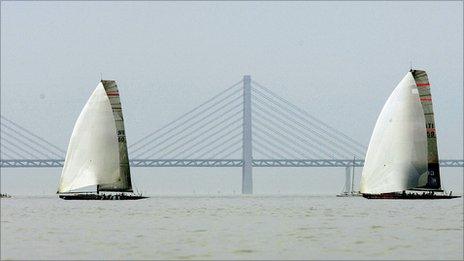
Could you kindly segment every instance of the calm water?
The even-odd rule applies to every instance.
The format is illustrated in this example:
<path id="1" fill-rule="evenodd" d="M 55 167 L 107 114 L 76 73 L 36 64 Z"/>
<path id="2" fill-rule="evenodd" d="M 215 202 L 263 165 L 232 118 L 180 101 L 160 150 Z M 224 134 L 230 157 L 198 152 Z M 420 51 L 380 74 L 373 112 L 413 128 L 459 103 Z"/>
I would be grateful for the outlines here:
<path id="1" fill-rule="evenodd" d="M 225 196 L 221 197 L 207 196 L 176 197 L 161 196 L 139 201 L 66 201 L 51 197 L 23 197 L 1 200 L 1 259 L 8 259 L 233 259 L 455 259 L 463 259 L 463 200 L 408 201 L 368 200 L 361 198 L 339 198 L 332 196 Z"/>

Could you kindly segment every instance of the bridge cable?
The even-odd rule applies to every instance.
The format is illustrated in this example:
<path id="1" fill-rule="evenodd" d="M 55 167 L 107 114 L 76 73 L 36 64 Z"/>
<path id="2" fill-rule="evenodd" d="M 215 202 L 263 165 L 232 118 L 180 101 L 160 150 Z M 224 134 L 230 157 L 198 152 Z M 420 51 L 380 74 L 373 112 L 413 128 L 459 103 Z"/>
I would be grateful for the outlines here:
<path id="1" fill-rule="evenodd" d="M 355 140 L 327 124 L 313 116 L 307 112 L 294 105 L 285 99 L 279 96 L 262 85 L 256 82 L 252 81 L 252 83 L 256 85 L 260 89 L 254 88 L 254 89 L 264 95 L 263 92 L 260 92 L 259 89 L 266 92 L 273 97 L 277 99 L 291 108 L 294 114 L 307 121 L 301 114 L 306 116 L 310 118 L 323 126 L 329 130 L 342 137 L 356 146 L 360 147 L 359 149 L 364 151 L 367 147 Z M 326 130 L 315 125 L 313 125 L 322 131 L 326 132 L 330 136 L 335 139 L 340 139 L 335 136 Z M 291 109 L 285 108 L 289 111 L 292 111 Z M 284 108 L 286 107 L 281 106 L 280 107 Z M 344 140 L 339 140 L 342 141 Z"/>
<path id="2" fill-rule="evenodd" d="M 205 120 L 206 120 L 211 116 L 220 113 L 220 110 L 212 110 L 214 111 L 208 113 L 207 115 L 202 117 L 201 119 L 194 122 L 185 127 L 176 133 L 172 133 L 179 127 L 183 126 L 192 119 L 195 119 L 193 118 L 192 118 L 181 124 L 171 129 L 170 131 L 163 134 L 155 138 L 148 142 L 143 146 L 131 152 L 133 153 L 161 138 L 168 134 L 172 134 L 171 135 L 155 145 L 147 149 L 143 152 L 137 154 L 140 156 L 152 150 L 162 144 L 182 133 L 188 130 L 197 125 Z M 240 96 L 238 96 L 221 107 L 221 109 L 225 109 L 228 106 L 232 104 L 236 101 L 240 99 Z M 214 120 L 210 120 L 207 124 L 202 124 L 203 127 L 218 118 L 217 116 Z M 232 107 L 232 109 L 234 109 L 240 105 L 240 104 L 235 105 L 237 106 Z"/>
<path id="3" fill-rule="evenodd" d="M 17 142 L 24 145 L 25 146 L 41 155 L 42 155 L 46 158 L 50 157 L 45 153 L 42 152 L 26 142 L 25 142 L 17 137 L 13 136 L 15 135 L 10 134 L 7 132 L 3 132 L 3 135 L 9 136 L 11 138 L 16 142 Z M 9 143 L 15 146 L 19 147 L 18 144 L 15 144 Z M 10 142 L 9 140 L 6 141 Z M 36 157 L 39 158 L 41 157 Z M 30 155 L 32 155 L 31 153 Z"/>
<path id="4" fill-rule="evenodd" d="M 283 147 L 287 147 L 293 149 L 294 152 L 305 158 L 312 154 L 311 152 L 308 154 L 309 151 L 301 144 L 291 139 L 279 131 L 274 128 L 270 127 L 255 117 L 253 120 L 258 124 L 264 127 L 264 129 L 257 128 L 259 133 L 260 132 L 264 134 L 276 142 L 280 142 L 280 143 Z"/>
<path id="5" fill-rule="evenodd" d="M 290 126 L 293 128 L 288 128 L 280 126 L 279 127 L 284 130 L 286 134 L 290 134 L 291 133 L 299 140 L 303 142 L 311 148 L 315 148 L 319 150 L 320 152 L 326 156 L 331 157 L 332 155 L 325 150 L 320 148 L 319 146 L 315 146 L 311 141 L 312 140 L 320 144 L 317 140 L 311 139 L 314 137 L 310 137 L 306 132 L 300 130 L 290 123 L 288 122 L 286 118 L 281 118 L 277 119 L 280 120 L 282 124 L 285 123 L 284 125 L 290 127 Z M 262 118 L 268 122 L 274 123 L 274 125 L 280 125 L 276 121 L 271 119 L 263 115 L 266 114 L 270 114 L 267 111 L 257 104 L 254 104 L 255 108 L 257 108 L 265 114 L 263 114 L 259 113 L 261 112 L 256 111 L 255 113 L 261 118 Z M 311 140 L 307 140 L 294 132 L 298 132 L 303 136 Z M 313 153 L 317 153 L 314 150 L 310 149 Z M 275 115 L 274 113 L 274 117 L 278 117 Z"/>
<path id="6" fill-rule="evenodd" d="M 62 154 L 60 157 L 64 156 L 62 155 L 67 153 L 66 152 L 53 144 L 44 139 L 37 135 L 33 133 L 16 123 L 10 120 L 4 116 L 2 115 L 0 115 L 1 119 L 13 125 L 21 130 L 34 137 L 38 139 L 48 145 L 54 148 L 58 151 L 62 153 Z"/>
<path id="7" fill-rule="evenodd" d="M 156 130 L 152 132 L 138 140 L 134 143 L 129 146 L 129 147 L 133 147 L 145 141 L 149 138 L 157 133 L 158 133 L 174 124 L 200 109 L 216 99 L 217 98 L 231 90 L 235 87 L 242 83 L 243 80 L 240 80 L 240 81 L 236 83 L 217 94 L 198 106 L 194 108 L 188 112 L 177 118 L 173 121 L 159 129 Z M 208 107 L 206 110 L 210 108 L 215 106 L 217 104 L 213 104 L 213 106 Z M 204 110 L 200 112 L 201 114 Z M 225 97 L 228 98 L 229 96 Z"/>
<path id="8" fill-rule="evenodd" d="M 306 111 L 289 102 L 289 101 L 281 97 L 269 89 L 262 85 L 254 81 L 251 82 L 261 89 L 282 102 L 287 105 L 294 109 L 296 111 L 314 120 L 325 127 L 332 131 L 348 140 L 354 144 L 362 148 L 362 149 L 366 149 L 366 146 L 362 144 L 336 129 L 322 121 L 310 114 Z"/>
<path id="9" fill-rule="evenodd" d="M 241 128 L 239 127 L 235 127 L 235 128 L 230 130 L 222 135 L 220 137 L 209 143 L 204 144 L 203 146 L 197 149 L 186 156 L 188 158 L 192 158 L 195 154 L 200 152 L 216 144 L 217 143 L 219 143 L 219 145 L 223 145 L 224 143 L 222 140 L 222 139 L 230 134 L 235 132 L 238 130 L 241 135 Z M 197 158 L 201 158 L 204 154 L 205 155 L 218 148 L 216 147 L 218 146 L 210 148 L 207 152 L 202 152 L 201 156 Z M 239 134 L 234 134 L 234 136 L 238 135 Z"/>
<path id="10" fill-rule="evenodd" d="M 44 150 L 46 153 L 43 153 L 43 151 L 34 150 L 40 153 L 46 157 L 50 156 L 46 154 L 47 153 L 51 154 L 58 157 L 63 157 L 63 155 L 58 154 L 49 149 L 45 147 L 41 144 L 30 138 L 24 135 L 20 132 L 10 127 L 2 122 L 0 125 L 9 130 L 13 132 L 14 132 L 14 134 L 28 141 L 29 143 L 28 147 L 33 148 L 31 144 L 35 144 L 38 148 Z M 16 138 L 18 137 L 13 137 Z"/>
<path id="11" fill-rule="evenodd" d="M 263 97 L 282 109 L 284 109 L 284 111 L 290 115 L 300 118 L 311 126 L 318 128 L 321 131 L 337 141 L 338 141 L 346 145 L 359 153 L 363 154 L 360 149 L 357 148 L 343 140 L 339 138 L 332 135 L 325 130 L 315 125 L 312 125 L 312 123 L 300 115 L 296 114 L 290 110 L 277 103 L 270 98 L 269 97 L 258 90 L 255 91 L 259 93 L 263 96 Z M 320 133 L 312 129 L 304 128 L 311 132 L 315 134 L 322 139 L 327 141 L 336 146 L 337 146 L 337 143 L 335 143 L 329 139 L 323 137 Z M 283 115 L 283 112 L 275 108 L 274 111 L 278 112 Z M 298 121 L 294 120 L 295 124 Z M 298 124 L 302 126 L 301 122 Z M 257 97 L 259 96 L 254 96 Z"/>
<path id="12" fill-rule="evenodd" d="M 224 141 L 223 140 L 222 145 L 227 144 L 227 142 L 228 142 L 242 135 L 242 133 L 238 133 L 230 137 Z M 214 147 L 214 148 L 201 154 L 199 157 L 201 159 L 202 157 L 206 157 L 209 153 L 211 153 L 215 150 L 216 150 L 221 147 Z M 221 153 L 229 148 L 229 147 L 225 146 L 227 147 L 219 152 Z M 233 144 L 235 144 L 236 141 L 235 140 Z M 216 155 L 219 153 L 215 153 Z M 239 141 L 240 143 L 240 140 Z"/>
<path id="13" fill-rule="evenodd" d="M 238 150 L 237 149 L 241 149 L 240 139 L 233 140 L 233 138 L 237 138 L 239 136 L 234 136 L 236 137 L 231 137 L 230 140 L 232 141 L 230 145 L 229 143 L 230 146 L 227 146 L 221 150 L 211 155 L 211 158 L 218 159 L 227 159 L 226 157 L 233 153 L 234 153 Z M 223 153 L 227 153 L 221 157 L 219 156 Z M 236 148 L 235 150 L 233 146 L 233 145 L 239 145 L 234 147 Z M 231 152 L 226 152 L 229 151 Z"/>
<path id="14" fill-rule="evenodd" d="M 266 159 L 269 159 L 274 158 L 265 152 L 263 151 L 261 151 L 261 149 L 257 147 L 258 148 L 253 149 L 258 153 L 261 154 L 265 157 L 264 159 L 268 158 Z M 263 159 L 258 159 L 260 158 L 258 156 L 256 159 L 263 160 Z M 254 161 L 255 159 L 255 157 L 253 157 Z"/>
<path id="15" fill-rule="evenodd" d="M 191 145 L 190 146 L 174 156 L 172 157 L 177 158 L 178 158 L 182 155 L 183 155 L 187 152 L 193 149 L 204 142 L 205 142 L 214 137 L 222 131 L 228 128 L 233 125 L 242 120 L 241 117 L 239 117 L 226 125 L 220 129 L 213 133 L 208 135 L 199 141 Z M 229 132 L 216 139 L 215 141 L 219 140 L 225 135 L 229 134 L 231 132 Z M 198 149 L 191 154 L 193 154 L 201 150 L 201 149 L 202 148 Z M 210 131 L 208 129 L 208 131 L 206 133 Z M 213 129 L 212 127 L 211 130 Z"/>
<path id="16" fill-rule="evenodd" d="M 213 138 L 215 135 L 226 129 L 240 120 L 240 118 L 238 118 L 234 121 L 222 127 L 218 130 L 212 134 L 206 135 L 206 137 L 203 137 L 204 135 L 208 133 L 216 127 L 230 120 L 228 117 L 227 119 L 223 120 L 218 124 L 204 132 L 199 135 L 195 136 L 192 138 L 186 141 L 182 144 L 174 148 L 168 152 L 164 154 L 161 158 L 165 158 L 166 157 L 174 151 L 174 152 L 178 149 L 184 147 L 189 144 L 195 140 L 202 137 L 204 138 L 199 142 L 199 143 L 203 142 L 205 140 Z M 177 155 L 172 158 L 178 158 Z M 193 145 L 189 147 L 190 148 L 194 147 L 193 146 Z M 185 153 L 185 150 L 181 152 L 181 155 L 184 151 Z M 197 143 L 194 145 L 198 145 L 198 142 Z M 237 115 L 236 113 L 234 116 Z"/>
<path id="17" fill-rule="evenodd" d="M 148 155 L 149 158 L 165 149 L 170 147 L 174 144 L 184 139 L 193 133 L 200 130 L 204 128 L 209 124 L 220 118 L 225 114 L 229 113 L 238 108 L 242 104 L 238 104 L 230 108 L 224 113 L 220 113 L 220 111 L 214 111 L 200 119 L 199 122 L 210 118 L 210 116 L 215 115 L 213 114 L 217 114 L 219 115 L 211 119 L 206 123 L 201 125 L 195 129 L 190 129 L 194 126 L 197 125 L 198 122 L 196 122 L 184 128 L 184 129 L 177 133 L 173 134 L 163 141 L 158 143 L 154 146 L 147 150 L 142 154 L 138 154 L 141 155 L 145 154 L 150 151 L 151 151 L 156 148 L 158 148 L 159 145 L 163 144 L 173 138 L 177 137 L 177 136 L 185 131 L 189 130 L 189 132 L 183 136 L 179 138 L 178 138 L 173 142 L 166 146 L 156 151 L 149 156 Z M 233 100 L 223 107 L 222 109 L 225 109 L 228 105 L 232 104 L 235 100 Z"/>
<path id="18" fill-rule="evenodd" d="M 341 148 L 338 150 L 342 150 L 346 152 L 350 155 L 354 152 L 348 150 L 343 146 L 339 145 L 341 144 L 336 143 L 330 139 L 325 138 L 320 133 L 313 130 L 309 128 L 302 123 L 298 121 L 293 118 L 287 118 L 290 120 L 302 128 L 314 134 L 321 139 L 324 140 L 329 143 L 336 147 Z M 275 107 L 273 107 L 269 106 L 269 108 L 275 112 L 280 114 L 281 116 L 285 118 L 289 117 L 286 115 L 280 110 Z M 359 153 L 358 149 L 347 143 L 343 141 L 338 138 L 334 138 L 339 142 L 343 143 Z M 255 96 L 254 95 L 255 98 L 261 100 L 259 101 L 263 102 L 259 97 Z M 309 122 L 306 120 L 307 123 L 311 123 Z M 289 113 L 291 114 L 289 115 L 295 115 L 293 114 Z M 316 141 L 315 139 L 312 140 Z M 354 154 L 357 156 L 359 155 Z"/>
<path id="19" fill-rule="evenodd" d="M 5 145 L 5 141 L 7 142 L 7 143 L 11 144 L 8 140 L 5 140 L 4 141 L 0 143 L 2 147 L 4 147 L 9 152 L 11 152 L 19 156 L 19 159 L 26 159 L 29 157 L 22 154 L 20 153 L 22 152 L 18 152 L 14 149 L 10 147 Z M 3 150 L 2 149 L 2 153 L 6 155 L 5 151 Z M 15 159 L 15 157 L 11 157 L 9 158 Z M 14 146 L 15 148 L 15 144 L 12 144 Z M 34 155 L 33 157 L 35 157 Z"/>
<path id="20" fill-rule="evenodd" d="M 301 153 L 301 151 L 297 150 L 296 151 L 294 147 L 287 145 L 285 145 L 285 141 L 283 144 L 282 141 L 278 136 L 272 135 L 265 131 L 261 130 L 258 131 L 254 133 L 254 137 L 257 138 L 258 142 L 261 140 L 266 144 L 271 146 L 275 148 L 279 151 L 286 153 L 290 156 L 292 156 L 289 158 L 307 158 L 306 154 L 305 153 Z M 288 150 L 288 149 L 292 149 L 293 151 Z M 300 155 L 301 156 L 296 156 L 296 155 Z"/>
<path id="21" fill-rule="evenodd" d="M 138 148 L 135 149 L 131 152 L 135 152 L 140 150 L 151 144 L 157 140 L 161 139 L 162 138 L 168 134 L 170 134 L 183 126 L 184 126 L 189 122 L 194 120 L 202 115 L 210 109 L 214 107 L 222 102 L 227 99 L 239 92 L 234 92 L 229 95 L 223 99 L 222 99 L 214 104 L 207 108 L 206 108 L 197 114 L 183 122 L 180 123 L 158 136 L 153 138 Z M 194 126 L 200 123 L 201 121 L 202 120 L 198 121 L 194 121 L 194 123 L 189 125 L 189 127 Z M 241 98 L 239 96 L 235 98 L 232 100 L 237 100 Z M 218 111 L 214 110 L 212 114 L 210 111 L 209 115 L 213 114 L 213 113 Z M 227 103 L 228 104 L 231 102 Z M 179 132 L 180 133 L 183 131 Z M 140 153 L 143 154 L 145 153 Z"/>
<path id="22" fill-rule="evenodd" d="M 241 146 L 239 147 L 238 148 L 223 156 L 223 158 L 228 159 L 226 158 L 241 150 L 243 148 Z"/>
<path id="23" fill-rule="evenodd" d="M 313 136 L 309 136 L 307 131 L 301 130 L 300 128 L 307 129 L 303 124 L 294 119 L 283 114 L 278 111 L 271 108 L 274 112 L 278 112 L 278 114 L 271 113 L 256 103 L 253 104 L 258 110 L 263 112 L 264 115 L 257 111 L 255 113 L 261 117 L 261 118 L 266 119 L 271 122 L 283 129 L 289 132 L 295 133 L 296 132 L 303 136 L 307 138 L 305 143 L 308 144 L 312 147 L 316 148 L 320 151 L 325 155 L 329 157 L 334 157 L 333 153 L 338 152 L 340 149 L 336 145 L 328 148 L 332 150 L 325 150 L 321 148 L 328 145 L 321 142 L 325 141 L 322 137 L 318 136 L 321 140 L 317 139 Z M 287 128 L 281 126 L 275 121 L 279 120 L 281 125 L 282 124 L 287 127 L 292 127 L 290 132 Z M 276 119 L 274 120 L 270 119 L 265 115 L 273 115 Z M 309 141 L 313 141 L 320 146 L 317 147 Z M 352 155 L 350 150 L 348 155 Z M 300 136 L 299 137 L 300 139 L 304 139 Z"/>
<path id="24" fill-rule="evenodd" d="M 268 159 L 272 159 L 275 157 L 271 156 L 265 152 L 264 151 L 263 153 L 260 149 L 261 146 L 264 150 L 265 151 L 269 151 L 267 152 L 274 153 L 278 158 L 282 159 L 287 158 L 281 154 L 280 153 L 275 151 L 269 147 L 264 143 L 261 143 L 258 139 L 254 139 L 253 141 L 253 145 L 257 145 L 253 147 L 253 150 L 260 151 L 262 152 L 259 153 L 265 154 L 264 156 L 268 157 Z"/>
<path id="25" fill-rule="evenodd" d="M 1 151 L 0 155 L 0 160 L 9 159 L 15 159 L 15 157 L 8 153 L 4 151 Z M 2 156 L 1 155 L 2 155 L 6 156 L 6 158 Z"/>
<path id="26" fill-rule="evenodd" d="M 5 131 L 0 139 L 3 139 L 3 143 L 5 143 L 5 142 L 11 145 L 15 148 L 16 148 L 25 153 L 29 155 L 29 157 L 31 157 L 35 159 L 39 159 L 41 158 L 34 154 L 33 154 L 28 150 L 24 149 L 23 147 L 13 143 L 9 140 L 5 138 L 4 137 Z M 11 151 L 13 151 L 13 149 L 11 148 L 8 149 Z M 26 156 L 25 159 L 27 158 Z"/>

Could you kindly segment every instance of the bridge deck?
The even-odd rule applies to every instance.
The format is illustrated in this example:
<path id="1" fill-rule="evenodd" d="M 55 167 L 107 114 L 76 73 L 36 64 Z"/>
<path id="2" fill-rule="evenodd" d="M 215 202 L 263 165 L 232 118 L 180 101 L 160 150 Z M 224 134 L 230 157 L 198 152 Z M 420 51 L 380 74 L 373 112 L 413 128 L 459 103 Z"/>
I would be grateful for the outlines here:
<path id="1" fill-rule="evenodd" d="M 132 159 L 130 162 L 131 167 L 240 167 L 243 165 L 243 161 L 239 159 L 230 159 L 226 160 L 216 159 Z M 252 163 L 253 167 L 348 167 L 353 166 L 353 159 L 267 159 L 254 159 Z M 2 159 L 0 162 L 0 167 L 3 168 L 54 167 L 63 167 L 64 159 L 45 159 L 41 160 L 14 159 Z M 440 167 L 464 167 L 464 160 L 449 160 L 440 160 Z M 355 167 L 362 167 L 364 164 L 364 160 L 354 160 Z"/>

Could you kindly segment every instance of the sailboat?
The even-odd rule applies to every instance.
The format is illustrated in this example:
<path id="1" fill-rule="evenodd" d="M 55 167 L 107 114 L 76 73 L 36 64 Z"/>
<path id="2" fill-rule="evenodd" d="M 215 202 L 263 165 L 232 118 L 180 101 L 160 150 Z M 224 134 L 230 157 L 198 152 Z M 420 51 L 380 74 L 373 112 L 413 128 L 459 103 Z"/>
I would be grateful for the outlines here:
<path id="1" fill-rule="evenodd" d="M 352 164 L 352 168 L 351 173 L 349 167 L 346 168 L 346 176 L 344 189 L 341 193 L 336 195 L 338 197 L 352 197 L 361 196 L 361 194 L 357 191 L 354 190 L 354 183 L 355 167 L 356 159 L 354 156 Z"/>
<path id="2" fill-rule="evenodd" d="M 11 198 L 11 195 L 10 195 L 6 193 L 0 193 L 0 198 Z"/>
<path id="3" fill-rule="evenodd" d="M 67 200 L 133 200 L 145 198 L 145 196 L 133 194 L 122 109 L 117 84 L 112 80 L 101 80 L 83 108 L 75 124 L 70 140 L 60 180 L 58 192 L 60 198 Z"/>
<path id="4" fill-rule="evenodd" d="M 451 191 L 448 195 L 441 187 L 439 163 L 437 144 L 437 138 L 430 87 L 426 71 L 411 69 L 396 87 L 386 102 L 378 118 L 368 147 L 361 179 L 360 190 L 364 198 L 373 199 L 446 199 L 460 197 L 453 196 Z"/>

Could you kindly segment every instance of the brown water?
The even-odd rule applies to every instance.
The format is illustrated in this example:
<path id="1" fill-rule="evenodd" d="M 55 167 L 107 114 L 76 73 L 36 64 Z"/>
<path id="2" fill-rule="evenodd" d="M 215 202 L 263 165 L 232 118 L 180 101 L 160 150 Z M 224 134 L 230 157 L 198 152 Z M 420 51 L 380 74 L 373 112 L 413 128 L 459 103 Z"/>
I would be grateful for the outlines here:
<path id="1" fill-rule="evenodd" d="M 463 259 L 463 199 L 424 201 L 367 200 L 362 198 L 339 198 L 332 196 L 169 196 L 160 196 L 138 201 L 66 201 L 53 197 L 23 197 L 1 200 L 1 259 L 8 259 L 310 259 Z"/>

